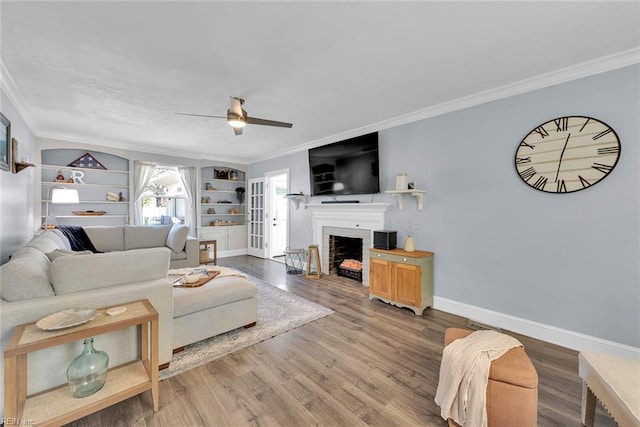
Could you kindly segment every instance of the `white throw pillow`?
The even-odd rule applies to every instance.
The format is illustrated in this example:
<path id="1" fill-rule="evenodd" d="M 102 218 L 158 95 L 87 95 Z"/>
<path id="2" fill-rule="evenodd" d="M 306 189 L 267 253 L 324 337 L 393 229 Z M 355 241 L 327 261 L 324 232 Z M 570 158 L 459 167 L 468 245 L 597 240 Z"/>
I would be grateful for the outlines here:
<path id="1" fill-rule="evenodd" d="M 181 252 L 184 250 L 189 231 L 189 227 L 185 225 L 181 224 L 174 224 L 169 233 L 166 242 L 166 246 L 174 252 Z"/>

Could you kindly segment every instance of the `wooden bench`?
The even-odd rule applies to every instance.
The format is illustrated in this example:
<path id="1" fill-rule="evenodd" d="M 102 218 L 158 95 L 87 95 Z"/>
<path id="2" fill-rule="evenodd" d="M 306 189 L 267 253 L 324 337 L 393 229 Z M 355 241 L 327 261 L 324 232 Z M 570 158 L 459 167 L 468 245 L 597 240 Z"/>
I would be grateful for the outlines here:
<path id="1" fill-rule="evenodd" d="M 598 399 L 620 427 L 640 426 L 640 359 L 624 358 L 619 356 L 590 352 L 579 352 L 579 375 L 583 382 L 581 413 L 582 424 L 590 427 L 594 425 L 594 421 L 596 405 L 596 399 Z"/>

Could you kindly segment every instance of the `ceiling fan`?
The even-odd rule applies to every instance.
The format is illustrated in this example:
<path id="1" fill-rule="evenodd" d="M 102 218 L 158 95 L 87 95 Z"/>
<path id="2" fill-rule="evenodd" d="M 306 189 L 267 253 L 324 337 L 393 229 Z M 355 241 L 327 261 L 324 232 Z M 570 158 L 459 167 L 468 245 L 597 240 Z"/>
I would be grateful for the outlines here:
<path id="1" fill-rule="evenodd" d="M 242 107 L 245 101 L 239 97 L 230 97 L 230 107 L 227 111 L 226 117 L 222 116 L 218 116 L 184 113 L 176 113 L 174 114 L 181 115 L 214 118 L 219 118 L 226 119 L 229 125 L 232 126 L 235 135 L 237 136 L 242 134 L 242 130 L 246 124 L 250 124 L 270 126 L 291 128 L 293 124 L 289 123 L 253 117 L 248 116 L 246 111 Z"/>

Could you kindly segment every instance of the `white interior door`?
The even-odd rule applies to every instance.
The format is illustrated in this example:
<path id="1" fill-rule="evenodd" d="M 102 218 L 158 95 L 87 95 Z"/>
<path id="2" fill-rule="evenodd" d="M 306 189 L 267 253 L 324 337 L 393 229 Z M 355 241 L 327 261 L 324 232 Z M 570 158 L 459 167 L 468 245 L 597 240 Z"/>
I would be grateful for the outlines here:
<path id="1" fill-rule="evenodd" d="M 248 254 L 254 256 L 262 258 L 266 258 L 265 225 L 265 178 L 253 178 L 248 181 L 249 185 L 249 189 L 247 201 L 248 215 L 248 227 L 247 238 Z"/>
<path id="2" fill-rule="evenodd" d="M 266 249 L 268 258 L 272 259 L 280 257 L 284 257 L 284 252 L 287 246 L 288 236 L 288 200 L 284 197 L 288 192 L 288 170 L 282 170 L 278 171 L 265 173 L 267 184 L 267 189 L 268 201 L 267 199 L 268 212 Z"/>

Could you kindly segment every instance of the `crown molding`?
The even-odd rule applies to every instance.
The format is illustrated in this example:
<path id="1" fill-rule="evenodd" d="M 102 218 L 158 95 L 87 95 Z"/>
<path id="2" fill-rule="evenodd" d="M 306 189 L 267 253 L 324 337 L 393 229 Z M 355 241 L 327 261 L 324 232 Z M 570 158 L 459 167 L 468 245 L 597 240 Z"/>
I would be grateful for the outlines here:
<path id="1" fill-rule="evenodd" d="M 6 68 L 2 60 L 0 58 L 0 87 L 23 120 L 31 130 L 33 134 L 37 136 L 38 134 L 36 123 L 28 108 L 20 91 L 15 84 L 15 83 L 9 72 Z"/>
<path id="2" fill-rule="evenodd" d="M 383 130 L 472 107 L 498 100 L 591 76 L 627 66 L 640 63 L 640 47 L 638 47 L 567 67 L 513 83 L 446 102 L 410 113 L 392 118 L 328 137 L 312 141 L 308 143 L 285 150 L 274 153 L 270 156 L 252 160 L 252 162 L 265 160 L 290 154 L 311 148 L 372 132 Z"/>

